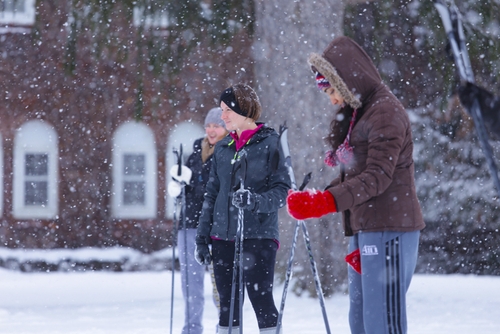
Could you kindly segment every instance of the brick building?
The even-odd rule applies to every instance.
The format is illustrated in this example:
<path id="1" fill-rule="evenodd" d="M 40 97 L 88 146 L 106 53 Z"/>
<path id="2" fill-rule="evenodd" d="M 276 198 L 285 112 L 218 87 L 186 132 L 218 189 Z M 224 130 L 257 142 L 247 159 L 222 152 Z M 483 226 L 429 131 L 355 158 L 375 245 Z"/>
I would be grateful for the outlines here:
<path id="1" fill-rule="evenodd" d="M 252 81 L 251 67 L 249 34 L 244 26 L 231 38 L 213 42 L 213 36 L 192 33 L 192 26 L 180 32 L 163 11 L 149 13 L 121 4 L 112 5 L 104 17 L 103 12 L 92 12 L 92 6 L 69 1 L 31 0 L 5 0 L 0 3 L 0 95 L 3 102 L 0 106 L 0 239 L 3 247 L 50 248 L 102 247 L 124 245 L 148 252 L 163 248 L 170 243 L 173 204 L 165 194 L 167 169 L 175 163 L 172 151 L 182 143 L 185 155 L 190 153 L 192 140 L 203 135 L 203 121 L 206 111 L 216 105 L 219 93 L 230 81 Z M 210 20 L 194 22 L 201 31 L 209 31 Z M 200 8 L 207 10 L 209 3 L 199 1 Z M 168 58 L 162 62 L 157 61 L 160 57 Z"/>

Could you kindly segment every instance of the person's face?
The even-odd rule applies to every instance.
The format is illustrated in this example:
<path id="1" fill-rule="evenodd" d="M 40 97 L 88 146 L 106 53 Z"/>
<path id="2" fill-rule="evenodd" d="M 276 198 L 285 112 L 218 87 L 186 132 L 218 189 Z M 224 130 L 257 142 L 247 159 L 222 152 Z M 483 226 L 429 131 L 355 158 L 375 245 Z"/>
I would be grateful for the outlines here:
<path id="1" fill-rule="evenodd" d="M 338 91 L 338 90 L 331 86 L 331 87 L 325 89 L 324 91 L 328 96 L 332 105 L 337 105 L 341 106 L 344 104 L 344 100 L 343 98 Z"/>
<path id="2" fill-rule="evenodd" d="M 205 126 L 205 130 L 209 144 L 214 145 L 225 136 L 226 132 L 225 128 L 218 124 L 210 123 Z"/>
<path id="3" fill-rule="evenodd" d="M 245 128 L 247 118 L 244 116 L 240 115 L 235 112 L 230 108 L 223 102 L 221 102 L 222 115 L 221 117 L 222 119 L 225 123 L 227 131 L 231 132 L 232 131 L 236 131 L 238 132 Z"/>

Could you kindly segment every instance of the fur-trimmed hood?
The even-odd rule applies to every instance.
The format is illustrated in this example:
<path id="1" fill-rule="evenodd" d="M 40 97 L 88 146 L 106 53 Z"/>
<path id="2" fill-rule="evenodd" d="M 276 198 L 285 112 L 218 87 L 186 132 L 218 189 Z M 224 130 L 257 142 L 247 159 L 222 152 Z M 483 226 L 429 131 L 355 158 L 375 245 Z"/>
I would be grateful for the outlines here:
<path id="1" fill-rule="evenodd" d="M 319 72 L 328 80 L 333 87 L 337 89 L 347 104 L 354 109 L 358 109 L 365 103 L 367 98 L 373 93 L 378 86 L 382 84 L 381 78 L 374 64 L 364 50 L 355 42 L 349 38 L 343 36 L 334 39 L 327 47 L 322 54 L 312 53 L 308 60 L 310 66 L 313 72 Z"/>

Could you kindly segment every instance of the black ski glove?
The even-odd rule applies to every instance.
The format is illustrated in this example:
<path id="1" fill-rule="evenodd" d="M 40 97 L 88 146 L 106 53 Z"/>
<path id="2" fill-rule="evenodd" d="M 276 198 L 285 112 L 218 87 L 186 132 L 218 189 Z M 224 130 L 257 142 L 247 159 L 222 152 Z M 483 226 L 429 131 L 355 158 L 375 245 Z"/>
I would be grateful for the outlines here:
<path id="1" fill-rule="evenodd" d="M 458 92 L 460 101 L 465 108 L 469 112 L 476 97 L 480 101 L 485 98 L 488 92 L 474 84 L 469 82 L 464 85 L 460 86 Z"/>
<path id="2" fill-rule="evenodd" d="M 240 209 L 244 209 L 252 211 L 256 208 L 256 195 L 247 189 L 240 189 L 233 193 L 232 202 L 232 204 L 236 207 Z"/>
<path id="3" fill-rule="evenodd" d="M 473 102 L 477 98 L 483 119 L 485 125 L 493 139 L 500 140 L 500 98 L 495 96 L 488 91 L 472 83 L 468 82 L 466 85 L 460 86 L 458 91 L 459 97 L 461 102 L 468 112 L 471 110 Z"/>
<path id="4" fill-rule="evenodd" d="M 208 244 L 209 244 L 209 238 L 204 236 L 198 236 L 197 234 L 196 239 L 195 258 L 197 262 L 201 265 L 208 265 L 211 263 L 212 259 Z"/>

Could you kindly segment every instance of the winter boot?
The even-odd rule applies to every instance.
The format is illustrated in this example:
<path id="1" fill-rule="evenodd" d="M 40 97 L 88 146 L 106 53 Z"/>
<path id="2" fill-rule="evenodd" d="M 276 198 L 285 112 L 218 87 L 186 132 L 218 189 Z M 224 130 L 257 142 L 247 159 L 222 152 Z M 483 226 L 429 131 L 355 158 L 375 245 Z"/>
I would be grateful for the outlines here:
<path id="1" fill-rule="evenodd" d="M 229 332 L 229 327 L 219 326 L 218 329 L 218 334 L 228 334 Z M 233 326 L 232 329 L 231 334 L 240 334 L 240 330 L 238 326 Z"/>
<path id="2" fill-rule="evenodd" d="M 268 328 L 264 328 L 260 329 L 260 334 L 275 334 L 276 332 L 277 327 L 270 327 Z M 280 332 L 278 333 L 282 334 L 283 333 L 282 328 L 280 328 Z"/>

